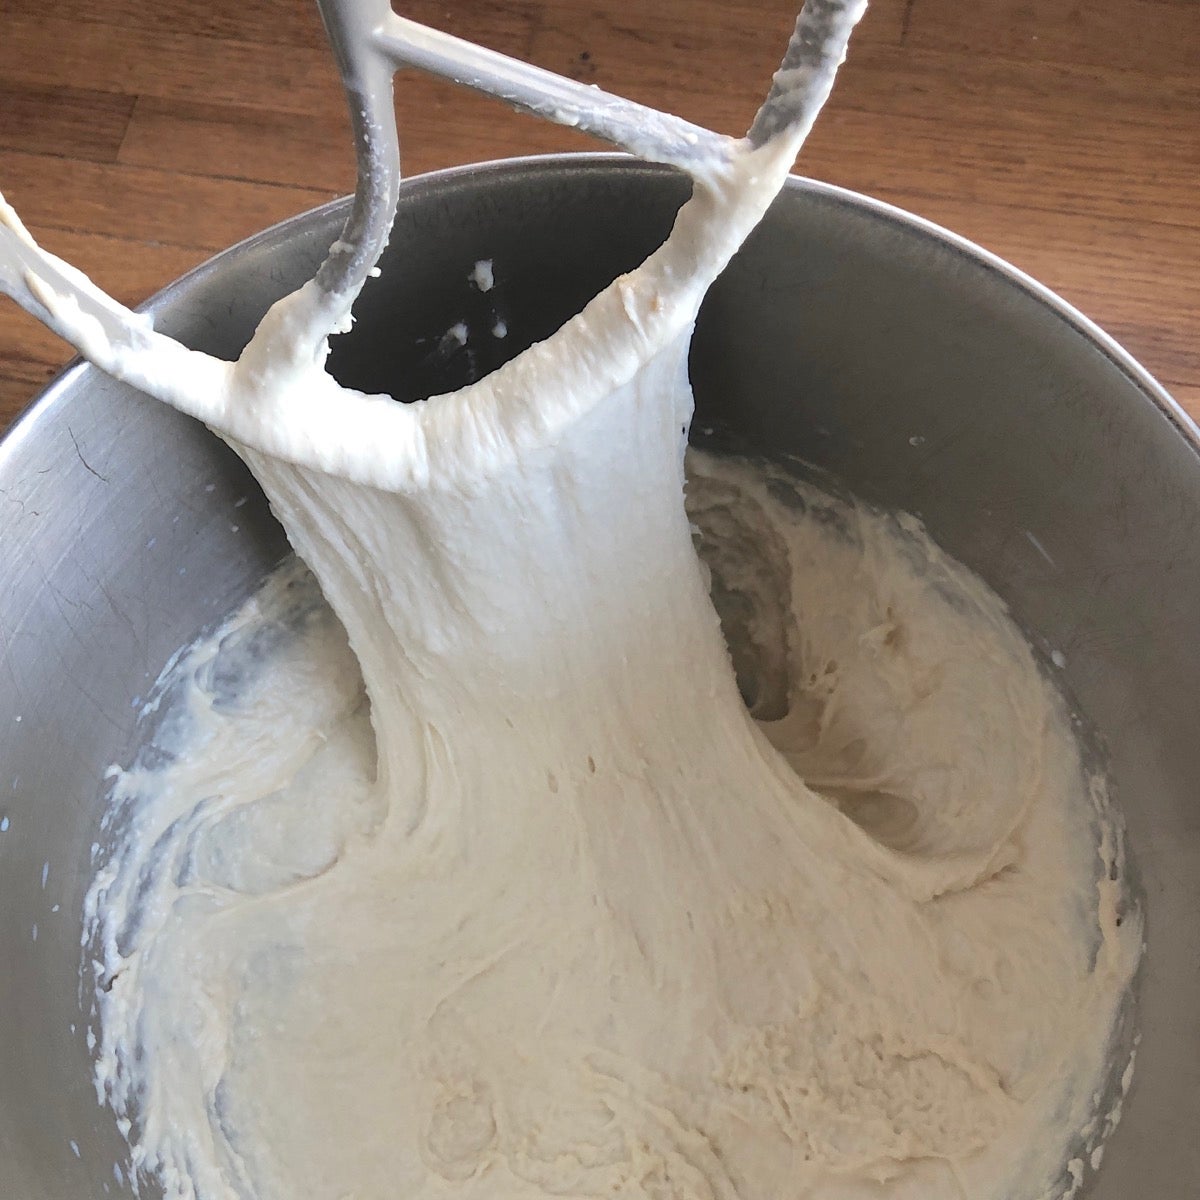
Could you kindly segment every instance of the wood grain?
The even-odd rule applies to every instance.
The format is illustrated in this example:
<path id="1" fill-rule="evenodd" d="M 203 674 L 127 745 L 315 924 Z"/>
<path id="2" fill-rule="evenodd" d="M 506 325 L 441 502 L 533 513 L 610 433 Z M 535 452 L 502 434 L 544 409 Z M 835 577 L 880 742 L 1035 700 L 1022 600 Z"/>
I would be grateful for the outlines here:
<path id="1" fill-rule="evenodd" d="M 804 173 L 888 199 L 969 236 L 1053 287 L 1114 334 L 1200 418 L 1200 74 L 1200 2 L 1183 0 L 873 0 L 834 95 L 798 167 Z M 314 4 L 294 0 L 0 0 L 0 186 L 48 246 L 92 274 L 126 303 L 139 301 L 212 252 L 273 222 L 351 189 L 353 169 L 344 104 Z M 793 18 L 793 0 L 613 0 L 415 0 L 397 5 L 409 16 L 731 133 L 746 126 Z M 396 94 L 409 173 L 513 154 L 592 148 L 580 135 L 525 118 L 437 81 L 403 75 Z M 12 305 L 0 305 L 0 430 L 43 385 L 70 352 Z"/>
<path id="2" fill-rule="evenodd" d="M 0 148 L 22 150 L 35 145 L 42 154 L 96 162 L 114 162 L 134 106 L 134 99 L 129 96 L 69 87 L 43 88 L 34 87 L 12 88 L 0 84 Z"/>
<path id="3" fill-rule="evenodd" d="M 974 4 L 956 0 L 915 0 L 905 40 L 914 48 L 937 48 L 955 51 L 966 58 L 997 57 L 1027 61 L 1065 62 L 1140 72 L 1148 76 L 1195 75 L 1200 47 L 1200 30 L 1195 0 L 988 0 Z"/>

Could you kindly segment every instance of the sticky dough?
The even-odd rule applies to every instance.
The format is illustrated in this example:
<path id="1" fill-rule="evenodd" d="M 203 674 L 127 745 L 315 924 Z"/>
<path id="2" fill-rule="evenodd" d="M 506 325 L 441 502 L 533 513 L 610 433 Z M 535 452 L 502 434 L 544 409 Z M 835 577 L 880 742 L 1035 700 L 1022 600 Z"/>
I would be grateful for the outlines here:
<path id="1" fill-rule="evenodd" d="M 97 963 L 97 1088 L 124 1123 L 135 1167 L 174 1200 L 522 1200 L 548 1196 L 715 1200 L 998 1200 L 1062 1195 L 1074 1175 L 1063 1164 L 1095 1143 L 1111 1033 L 1141 942 L 1134 913 L 1119 913 L 1119 864 L 1099 782 L 1086 776 L 1064 707 L 996 598 L 906 519 L 880 515 L 764 469 L 697 458 L 685 512 L 686 359 L 692 324 L 704 291 L 773 197 L 791 157 L 771 144 L 702 180 L 666 245 L 552 337 L 472 388 L 408 407 L 339 390 L 301 339 L 312 285 L 273 309 L 239 364 L 215 364 L 130 325 L 122 342 L 100 327 L 75 329 L 106 368 L 207 419 L 249 463 L 319 588 L 291 569 L 164 677 L 157 742 L 116 783 L 109 852 L 88 900 Z M 75 317 L 48 284 L 40 297 L 60 327 Z M 733 665 L 709 587 L 736 648 Z"/>

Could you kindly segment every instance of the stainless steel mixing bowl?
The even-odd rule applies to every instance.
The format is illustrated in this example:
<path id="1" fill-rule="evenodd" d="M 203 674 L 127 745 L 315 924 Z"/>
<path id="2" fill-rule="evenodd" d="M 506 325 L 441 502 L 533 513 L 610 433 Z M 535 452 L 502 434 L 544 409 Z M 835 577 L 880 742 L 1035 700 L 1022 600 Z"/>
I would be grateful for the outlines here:
<path id="1" fill-rule="evenodd" d="M 692 351 L 698 429 L 720 428 L 749 447 L 800 455 L 869 500 L 920 514 L 938 541 L 990 581 L 1041 645 L 1065 657 L 1064 682 L 1103 737 L 1147 897 L 1150 939 L 1139 1012 L 1144 1038 L 1124 1118 L 1090 1194 L 1097 1200 L 1195 1200 L 1200 1182 L 1200 436 L 1165 393 L 1115 344 L 1044 289 L 969 244 L 891 208 L 834 188 L 794 180 L 707 300 Z M 6 1200 L 93 1200 L 127 1191 L 112 1172 L 122 1146 L 108 1114 L 96 1105 L 79 996 L 81 909 L 110 763 L 130 757 L 137 704 L 171 653 L 245 596 L 287 549 L 252 480 L 231 453 L 201 426 L 81 365 L 56 382 L 0 445 L 0 1197 Z M 418 178 L 405 185 L 385 274 L 364 293 L 355 332 L 337 342 L 330 366 L 344 382 L 406 398 L 452 387 L 545 336 L 615 274 L 633 265 L 663 237 L 688 185 L 672 173 L 608 155 L 509 162 Z M 233 357 L 271 301 L 309 276 L 346 215 L 341 202 L 294 219 L 219 256 L 150 302 L 160 327 L 196 347 Z M 482 294 L 467 281 L 477 260 L 493 259 L 496 289 Z M 465 348 L 442 335 L 461 320 L 471 331 Z"/>

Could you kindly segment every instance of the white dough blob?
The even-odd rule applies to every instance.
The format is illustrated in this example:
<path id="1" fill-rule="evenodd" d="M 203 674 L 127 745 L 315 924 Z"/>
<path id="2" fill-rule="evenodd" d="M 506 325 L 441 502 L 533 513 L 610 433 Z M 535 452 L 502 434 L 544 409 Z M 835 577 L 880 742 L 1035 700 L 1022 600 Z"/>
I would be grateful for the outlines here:
<path id="1" fill-rule="evenodd" d="M 1079 1147 L 1106 1070 L 1109 1033 L 1140 944 L 1135 920 L 1119 928 L 1101 786 L 1086 777 L 1064 708 L 998 600 L 909 521 L 876 515 L 776 473 L 701 457 L 693 460 L 688 505 L 758 727 L 742 705 L 681 501 L 681 352 L 548 448 L 479 487 L 408 500 L 328 482 L 288 494 L 329 549 L 300 544 L 358 643 L 363 675 L 313 581 L 293 566 L 168 672 L 159 737 L 117 787 L 118 848 L 93 893 L 106 944 L 99 1079 L 111 1101 L 132 1116 L 137 1161 L 176 1197 L 322 1198 L 616 1196 L 715 1200 L 1060 1196 L 1064 1160 Z"/>
<path id="2" fill-rule="evenodd" d="M 236 1198 L 635 1196 L 639 1198 L 1022 1198 L 1052 1194 L 1103 1084 L 1110 1029 L 1137 952 L 1136 921 L 1119 929 L 1101 789 L 1085 775 L 1063 705 L 995 596 L 906 519 L 880 516 L 772 472 L 701 456 L 692 459 L 688 509 L 759 725 L 745 713 L 680 499 L 684 394 L 655 373 L 557 444 L 476 491 L 444 493 L 438 506 L 336 488 L 337 506 L 304 518 L 339 552 L 320 559 L 326 594 L 375 639 L 358 665 L 315 583 L 294 564 L 166 674 L 159 736 L 117 787 L 118 850 L 95 888 L 95 915 L 108 941 L 99 1079 L 132 1126 L 139 1165 L 168 1182 L 168 1195 Z"/>
<path id="3" fill-rule="evenodd" d="M 1019 1200 L 1064 1194 L 1104 1129 L 1094 1110 L 1109 1077 L 1109 1042 L 1141 945 L 1137 915 L 1120 907 L 1120 857 L 1098 783 L 1086 777 L 1065 710 L 997 599 L 906 520 L 885 518 L 764 473 L 698 462 L 690 518 L 684 506 L 688 344 L 701 297 L 780 188 L 798 144 L 775 139 L 703 174 L 664 246 L 550 338 L 466 390 L 407 406 L 341 389 L 323 372 L 330 300 L 309 286 L 274 307 L 236 365 L 184 350 L 102 299 L 1 212 L 43 315 L 108 371 L 210 422 L 247 460 L 337 620 L 302 576 L 288 573 L 173 667 L 159 701 L 168 726 L 116 787 L 109 849 L 87 901 L 97 972 L 97 1088 L 121 1119 L 137 1173 L 173 1200 L 523 1200 L 549 1196 L 676 1200 Z M 709 592 L 709 574 L 736 648 L 734 667 Z"/>

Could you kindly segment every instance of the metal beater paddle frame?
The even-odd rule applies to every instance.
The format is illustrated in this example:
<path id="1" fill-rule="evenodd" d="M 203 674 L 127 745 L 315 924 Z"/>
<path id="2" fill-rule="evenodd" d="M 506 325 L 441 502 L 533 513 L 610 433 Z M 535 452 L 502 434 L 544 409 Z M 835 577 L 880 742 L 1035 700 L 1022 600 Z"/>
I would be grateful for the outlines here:
<path id="1" fill-rule="evenodd" d="M 736 139 L 403 18 L 392 11 L 389 0 L 317 0 L 349 101 L 357 157 L 357 186 L 351 214 L 315 278 L 319 287 L 333 298 L 357 293 L 386 245 L 395 212 L 401 169 L 392 87 L 394 73 L 401 67 L 415 68 L 498 99 L 518 110 L 586 132 L 647 160 L 674 165 L 694 175 L 696 167 L 757 148 L 779 134 L 806 136 L 829 94 L 853 28 L 866 9 L 866 0 L 806 0 L 771 88 L 744 139 Z"/>

